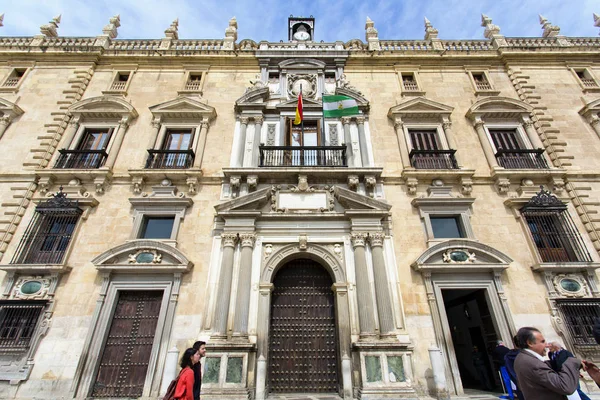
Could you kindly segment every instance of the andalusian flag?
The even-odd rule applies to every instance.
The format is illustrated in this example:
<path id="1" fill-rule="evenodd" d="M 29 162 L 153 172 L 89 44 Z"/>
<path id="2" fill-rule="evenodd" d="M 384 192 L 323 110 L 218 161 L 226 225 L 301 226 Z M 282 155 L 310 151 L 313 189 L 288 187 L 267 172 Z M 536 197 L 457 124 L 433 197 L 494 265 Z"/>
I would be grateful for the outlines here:
<path id="1" fill-rule="evenodd" d="M 347 96 L 337 95 L 331 95 L 329 96 L 323 96 L 323 116 L 326 118 L 333 118 L 345 116 L 355 115 L 359 114 L 359 111 L 357 103 L 355 100 Z"/>
<path id="2" fill-rule="evenodd" d="M 294 125 L 300 125 L 303 119 L 303 107 L 302 94 L 301 91 L 298 97 L 298 101 L 296 111 L 295 118 L 293 122 Z"/>

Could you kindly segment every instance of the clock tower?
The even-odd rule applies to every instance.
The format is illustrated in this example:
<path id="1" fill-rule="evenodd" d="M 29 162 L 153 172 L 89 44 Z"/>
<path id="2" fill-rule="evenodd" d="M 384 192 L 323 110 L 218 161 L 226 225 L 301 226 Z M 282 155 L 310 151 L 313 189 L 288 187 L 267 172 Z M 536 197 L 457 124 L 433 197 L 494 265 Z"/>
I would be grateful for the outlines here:
<path id="1" fill-rule="evenodd" d="M 312 15 L 308 18 L 302 17 L 295 17 L 291 15 L 288 19 L 288 37 L 290 41 L 314 41 L 314 18 Z"/>

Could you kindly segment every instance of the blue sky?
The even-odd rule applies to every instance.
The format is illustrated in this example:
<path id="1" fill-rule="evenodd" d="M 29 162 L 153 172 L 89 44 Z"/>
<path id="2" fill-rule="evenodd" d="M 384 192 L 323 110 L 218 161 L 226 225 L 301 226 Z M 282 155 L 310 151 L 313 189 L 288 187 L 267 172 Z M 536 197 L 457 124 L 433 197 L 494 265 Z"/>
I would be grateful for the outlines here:
<path id="1" fill-rule="evenodd" d="M 0 3 L 0 14 L 5 13 L 4 26 L 0 28 L 0 36 L 32 36 L 39 33 L 39 27 L 57 15 L 62 13 L 62 21 L 59 27 L 59 36 L 98 36 L 112 15 L 121 14 L 120 38 L 162 38 L 165 30 L 175 18 L 179 18 L 179 38 L 211 39 L 222 38 L 229 19 L 235 15 L 238 22 L 238 40 L 245 39 L 277 41 L 287 40 L 286 21 L 289 16 L 314 16 L 316 20 L 315 39 L 328 42 L 338 40 L 346 41 L 356 38 L 365 41 L 364 25 L 367 16 L 374 20 L 380 39 L 422 39 L 424 34 L 423 17 L 427 17 L 438 30 L 440 39 L 483 39 L 483 29 L 480 25 L 481 13 L 487 14 L 506 36 L 542 36 L 537 14 L 541 14 L 553 24 L 561 27 L 561 34 L 568 36 L 598 36 L 600 29 L 594 26 L 593 13 L 600 14 L 600 1 L 596 0 L 433 0 L 313 0 L 295 1 L 263 0 L 259 2 L 232 0 L 118 0 L 5 0 Z"/>

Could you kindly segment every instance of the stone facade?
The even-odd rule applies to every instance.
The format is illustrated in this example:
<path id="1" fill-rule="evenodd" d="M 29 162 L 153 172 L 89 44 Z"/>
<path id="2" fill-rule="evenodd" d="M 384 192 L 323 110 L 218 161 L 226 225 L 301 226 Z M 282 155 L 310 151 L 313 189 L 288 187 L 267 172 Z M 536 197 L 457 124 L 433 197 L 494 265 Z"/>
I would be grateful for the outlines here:
<path id="1" fill-rule="evenodd" d="M 223 39 L 179 40 L 177 19 L 158 40 L 117 40 L 120 16 L 113 17 L 98 37 L 71 38 L 59 36 L 60 16 L 41 27 L 41 36 L 0 38 L 0 239 L 3 325 L 0 329 L 0 398 L 102 398 L 104 368 L 116 315 L 125 296 L 161 292 L 145 349 L 144 369 L 135 397 L 157 399 L 177 372 L 176 356 L 198 339 L 209 342 L 202 398 L 267 399 L 271 387 L 273 290 L 277 273 L 294 260 L 310 260 L 325 269 L 331 278 L 334 303 L 337 394 L 343 399 L 422 398 L 464 395 L 471 346 L 477 343 L 469 327 L 479 329 L 485 345 L 496 339 L 509 343 L 519 326 L 534 325 L 581 356 L 600 359 L 580 321 L 600 313 L 596 269 L 600 260 L 600 157 L 600 38 L 568 38 L 541 16 L 542 38 L 504 38 L 488 16 L 482 16 L 485 40 L 442 40 L 429 20 L 425 19 L 425 40 L 380 40 L 374 22 L 367 18 L 364 41 L 313 42 L 314 18 L 289 18 L 290 42 L 237 41 L 237 20 L 230 20 Z M 323 95 L 345 96 L 359 107 L 357 115 L 323 118 Z M 299 92 L 303 90 L 305 126 L 299 131 L 291 125 Z M 150 223 L 171 224 L 157 236 L 149 235 Z M 115 397 L 133 397 L 120 390 L 128 378 L 118 378 Z M 440 221 L 456 228 L 455 234 L 440 233 Z M 142 310 L 130 318 L 143 326 Z M 66 209 L 74 222 L 63 222 Z"/>

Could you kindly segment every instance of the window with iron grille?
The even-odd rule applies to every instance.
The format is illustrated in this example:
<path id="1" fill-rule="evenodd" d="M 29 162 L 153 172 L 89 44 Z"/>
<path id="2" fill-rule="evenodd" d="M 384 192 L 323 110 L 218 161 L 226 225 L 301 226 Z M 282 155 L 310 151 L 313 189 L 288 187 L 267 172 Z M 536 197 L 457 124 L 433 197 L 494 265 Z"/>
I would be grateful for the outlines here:
<path id="1" fill-rule="evenodd" d="M 585 246 L 583 240 L 567 210 L 567 206 L 555 196 L 543 189 L 535 196 L 521 209 L 521 213 L 524 217 L 532 238 L 542 262 L 550 263 L 573 262 L 592 262 L 591 257 Z"/>
<path id="2" fill-rule="evenodd" d="M 571 339 L 573 344 L 578 346 L 597 345 L 592 333 L 593 327 L 597 318 L 600 318 L 600 301 L 595 299 L 593 300 L 579 299 L 581 300 L 561 300 L 557 301 L 557 307 L 561 315 L 564 324 Z"/>
<path id="3" fill-rule="evenodd" d="M 70 242 L 77 223 L 83 211 L 78 207 L 78 203 L 68 200 L 61 190 L 52 198 L 39 204 L 36 208 L 34 217 L 29 224 L 13 258 L 10 264 L 61 264 Z"/>
<path id="4" fill-rule="evenodd" d="M 0 353 L 5 352 L 20 352 L 28 350 L 39 320 L 46 306 L 46 302 L 34 301 L 6 301 L 0 303 Z"/>

